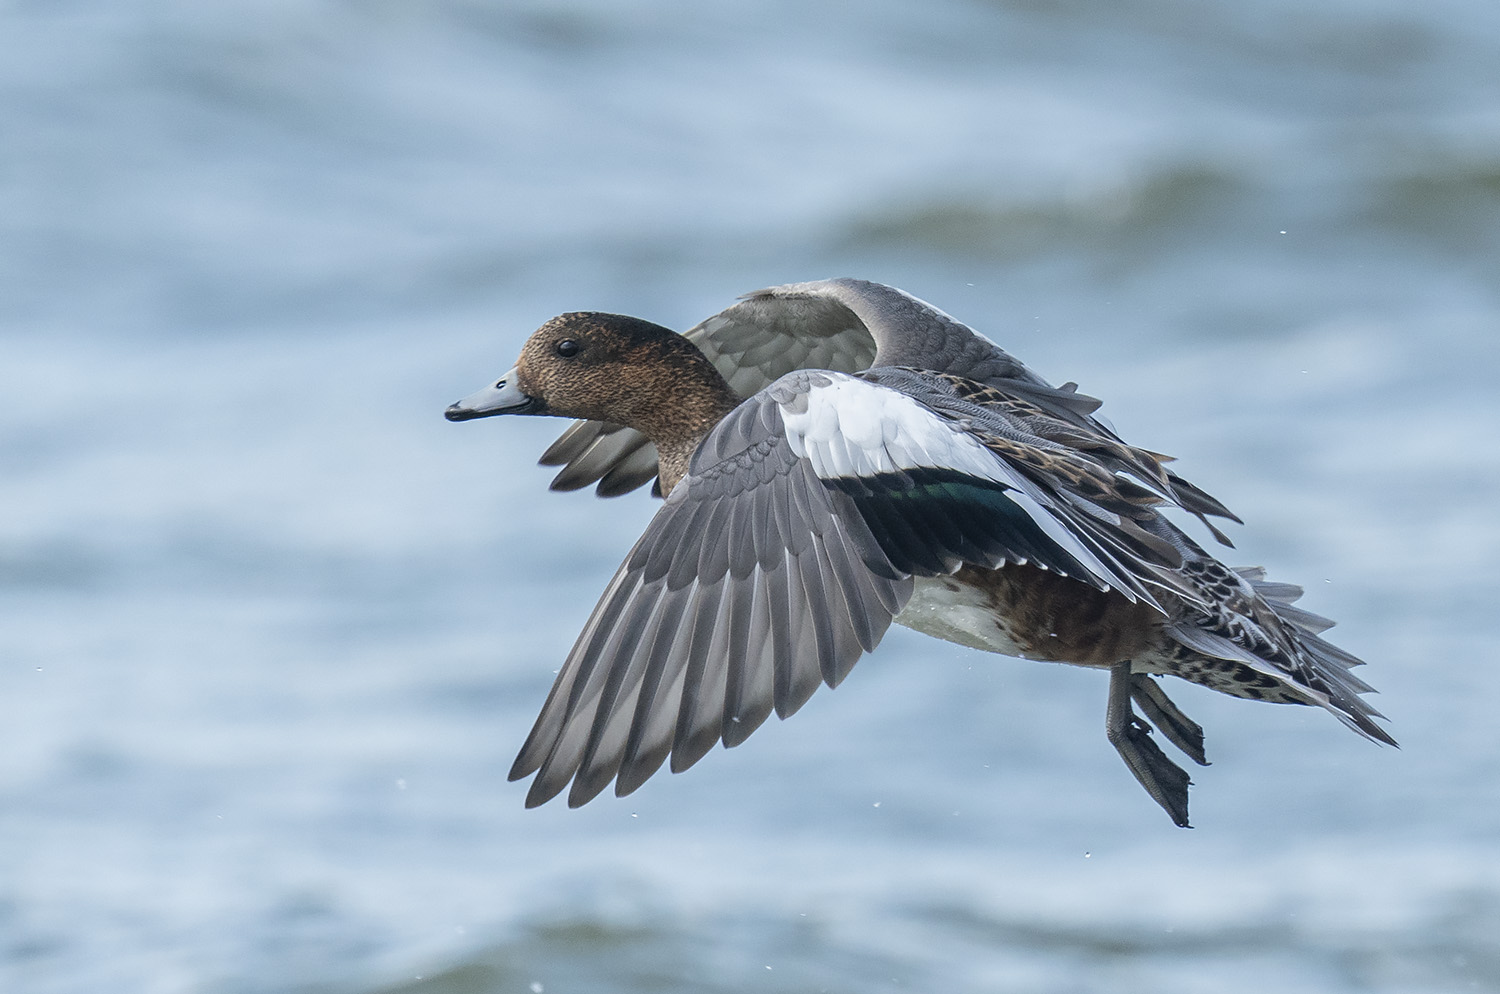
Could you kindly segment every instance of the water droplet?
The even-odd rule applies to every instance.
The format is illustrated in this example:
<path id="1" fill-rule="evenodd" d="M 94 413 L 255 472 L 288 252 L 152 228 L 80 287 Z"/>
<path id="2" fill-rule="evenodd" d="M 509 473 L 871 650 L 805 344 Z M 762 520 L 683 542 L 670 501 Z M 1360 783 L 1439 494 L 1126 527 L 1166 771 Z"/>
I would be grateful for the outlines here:
<path id="1" fill-rule="evenodd" d="M 398 778 L 395 782 L 396 787 L 400 790 L 407 790 L 407 781 L 403 778 Z"/>
<path id="2" fill-rule="evenodd" d="M 882 802 L 878 801 L 873 803 L 873 807 L 875 808 L 879 808 Z"/>
<path id="3" fill-rule="evenodd" d="M 1281 230 L 1280 229 L 1279 234 L 1284 235 L 1288 234 L 1286 230 Z"/>
<path id="4" fill-rule="evenodd" d="M 542 983 L 535 981 L 528 986 L 532 994 L 543 994 L 544 990 L 544 987 Z"/>

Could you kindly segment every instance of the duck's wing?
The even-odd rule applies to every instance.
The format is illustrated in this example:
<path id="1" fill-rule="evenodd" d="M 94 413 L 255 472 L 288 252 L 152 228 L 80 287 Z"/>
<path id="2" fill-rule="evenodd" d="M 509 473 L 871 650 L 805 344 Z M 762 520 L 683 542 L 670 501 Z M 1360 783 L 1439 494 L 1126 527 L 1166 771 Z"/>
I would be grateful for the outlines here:
<path id="1" fill-rule="evenodd" d="M 788 373 L 802 368 L 853 372 L 870 367 L 876 353 L 876 343 L 862 322 L 843 304 L 833 298 L 813 296 L 786 299 L 757 292 L 693 327 L 684 334 L 703 352 L 736 393 L 746 398 Z M 596 492 L 603 497 L 622 495 L 652 480 L 657 474 L 655 446 L 639 431 L 606 422 L 578 421 L 565 430 L 540 458 L 541 465 L 563 467 L 551 483 L 552 490 L 575 490 L 597 483 Z"/>
<path id="2" fill-rule="evenodd" d="M 798 709 L 822 681 L 836 686 L 862 654 L 874 648 L 912 593 L 911 576 L 950 573 L 964 563 L 1028 562 L 1128 596 L 1147 596 L 1137 578 L 1068 526 L 1070 511 L 958 425 L 897 391 L 849 375 L 800 371 L 782 379 L 735 409 L 701 444 L 689 469 L 617 572 L 576 642 L 510 774 L 513 780 L 535 773 L 527 805 L 543 803 L 572 782 L 570 805 L 586 803 L 613 780 L 622 796 L 638 787 L 671 755 L 674 772 L 695 764 L 717 741 L 736 746 L 775 710 L 783 718 Z"/>

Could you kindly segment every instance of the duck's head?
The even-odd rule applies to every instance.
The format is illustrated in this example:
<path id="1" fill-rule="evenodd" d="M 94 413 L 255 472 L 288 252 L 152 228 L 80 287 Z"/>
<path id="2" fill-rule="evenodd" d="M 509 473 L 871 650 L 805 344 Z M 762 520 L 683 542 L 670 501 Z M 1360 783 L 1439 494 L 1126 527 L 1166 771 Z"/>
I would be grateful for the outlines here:
<path id="1" fill-rule="evenodd" d="M 596 312 L 572 312 L 555 317 L 541 326 L 524 345 L 515 366 L 492 384 L 446 408 L 445 417 L 452 422 L 508 414 L 547 415 L 612 422 L 636 428 L 658 442 L 690 429 L 701 434 L 739 401 L 719 373 L 691 342 L 671 330 L 634 317 Z"/>

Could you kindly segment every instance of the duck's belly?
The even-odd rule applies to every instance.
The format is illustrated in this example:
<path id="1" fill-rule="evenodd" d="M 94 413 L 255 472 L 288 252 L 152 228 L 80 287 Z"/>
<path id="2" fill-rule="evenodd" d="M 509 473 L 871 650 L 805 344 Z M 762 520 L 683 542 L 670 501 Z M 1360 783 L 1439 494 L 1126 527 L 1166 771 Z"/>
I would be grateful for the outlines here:
<path id="1" fill-rule="evenodd" d="M 997 570 L 966 566 L 948 577 L 916 578 L 912 597 L 894 622 L 934 637 L 981 650 L 1025 658 L 1095 666 L 1110 666 L 1149 651 L 1160 637 L 1160 619 L 1152 609 L 1059 575 L 1030 566 L 1010 565 Z"/>
<path id="2" fill-rule="evenodd" d="M 992 598 L 988 592 L 972 585 L 958 582 L 951 576 L 937 577 L 915 577 L 912 596 L 905 607 L 894 619 L 895 623 L 933 637 L 977 649 L 1013 656 L 1025 656 L 1025 649 L 1011 638 L 1008 629 L 997 620 Z"/>

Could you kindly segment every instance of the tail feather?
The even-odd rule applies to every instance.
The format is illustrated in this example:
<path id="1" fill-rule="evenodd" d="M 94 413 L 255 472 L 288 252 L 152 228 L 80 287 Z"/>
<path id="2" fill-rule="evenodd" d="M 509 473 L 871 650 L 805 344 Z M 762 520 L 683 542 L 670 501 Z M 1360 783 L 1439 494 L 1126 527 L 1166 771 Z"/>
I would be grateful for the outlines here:
<path id="1" fill-rule="evenodd" d="M 1315 636 L 1333 627 L 1335 623 L 1327 618 L 1284 602 L 1272 601 L 1268 599 L 1273 611 L 1284 621 L 1293 625 L 1305 635 Z M 1357 660 L 1353 665 L 1358 665 Z"/>
<path id="2" fill-rule="evenodd" d="M 1360 696 L 1375 692 L 1373 687 L 1350 671 L 1364 661 L 1320 637 L 1334 622 L 1292 604 L 1304 591 L 1297 585 L 1266 580 L 1263 567 L 1241 567 L 1230 571 L 1205 555 L 1188 570 L 1201 578 L 1205 589 L 1219 592 L 1221 596 L 1203 598 L 1210 604 L 1205 611 L 1191 608 L 1167 631 L 1176 642 L 1202 656 L 1244 665 L 1254 672 L 1274 679 L 1290 697 L 1324 707 L 1355 731 L 1375 741 L 1396 746 L 1396 741 L 1374 721 L 1385 717 Z M 1236 694 L 1236 680 L 1227 680 L 1216 688 Z M 1243 696 L 1260 696 L 1248 690 Z"/>

